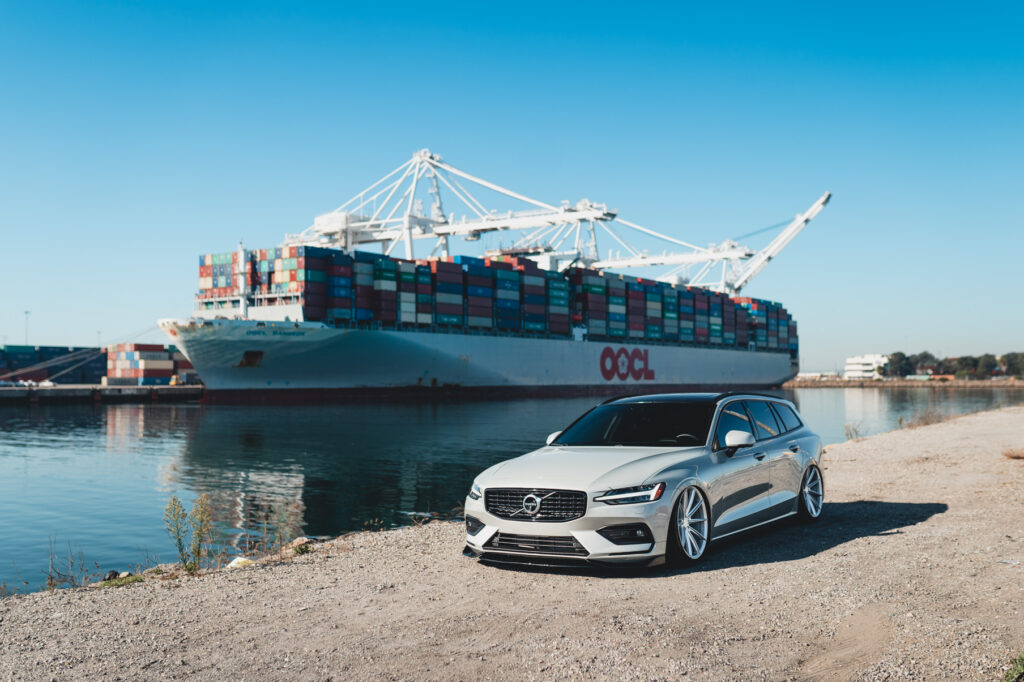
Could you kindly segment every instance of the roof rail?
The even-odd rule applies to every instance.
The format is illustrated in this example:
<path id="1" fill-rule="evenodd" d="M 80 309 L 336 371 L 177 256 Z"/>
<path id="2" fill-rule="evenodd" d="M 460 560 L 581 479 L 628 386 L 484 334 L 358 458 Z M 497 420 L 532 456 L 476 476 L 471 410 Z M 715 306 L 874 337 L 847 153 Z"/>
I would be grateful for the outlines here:
<path id="1" fill-rule="evenodd" d="M 718 402 L 726 398 L 738 396 L 752 396 L 768 398 L 779 400 L 789 400 L 785 396 L 749 391 L 729 391 L 718 394 L 715 401 Z"/>

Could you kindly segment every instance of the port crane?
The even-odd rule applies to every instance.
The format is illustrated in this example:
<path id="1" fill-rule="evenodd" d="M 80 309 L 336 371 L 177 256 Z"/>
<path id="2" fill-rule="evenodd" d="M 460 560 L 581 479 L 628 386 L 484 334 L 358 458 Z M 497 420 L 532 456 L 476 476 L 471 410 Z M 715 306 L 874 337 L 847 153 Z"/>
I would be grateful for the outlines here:
<path id="1" fill-rule="evenodd" d="M 449 255 L 451 238 L 478 241 L 484 234 L 513 231 L 522 233 L 518 240 L 486 254 L 528 256 L 550 270 L 574 265 L 604 269 L 669 266 L 657 280 L 694 285 L 732 295 L 739 293 L 824 207 L 832 196 L 827 191 L 804 212 L 796 215 L 766 247 L 757 251 L 731 240 L 702 247 L 620 218 L 617 211 L 586 199 L 554 205 L 533 199 L 468 173 L 445 162 L 440 156 L 423 148 L 397 168 L 331 212 L 316 217 L 313 224 L 301 233 L 286 236 L 286 243 L 357 249 L 377 243 L 387 256 L 404 244 L 404 257 L 415 258 L 414 242 L 429 239 L 433 244 L 430 255 Z M 487 208 L 467 187 L 478 193 L 482 189 L 527 206 L 523 209 L 500 211 Z M 624 235 L 631 232 L 654 238 L 674 248 L 655 255 L 632 245 Z M 460 217 L 446 211 L 442 193 L 453 196 L 468 211 Z M 610 238 L 619 250 L 599 258 L 598 235 Z M 430 202 L 429 214 L 423 209 L 424 198 Z"/>

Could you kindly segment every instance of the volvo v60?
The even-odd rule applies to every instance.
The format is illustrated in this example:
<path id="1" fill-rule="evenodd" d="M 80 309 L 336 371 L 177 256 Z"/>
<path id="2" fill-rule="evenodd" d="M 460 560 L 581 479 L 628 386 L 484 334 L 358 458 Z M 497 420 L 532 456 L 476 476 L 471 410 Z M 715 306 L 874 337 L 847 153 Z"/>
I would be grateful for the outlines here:
<path id="1" fill-rule="evenodd" d="M 562 431 L 549 435 L 546 447 L 490 467 L 476 478 L 466 500 L 466 553 L 493 562 L 545 565 L 596 563 L 686 564 L 703 558 L 711 542 L 795 514 L 811 522 L 823 512 L 822 440 L 806 426 L 793 403 L 774 396 L 743 393 L 679 393 L 628 397 L 610 400 L 585 413 Z"/>

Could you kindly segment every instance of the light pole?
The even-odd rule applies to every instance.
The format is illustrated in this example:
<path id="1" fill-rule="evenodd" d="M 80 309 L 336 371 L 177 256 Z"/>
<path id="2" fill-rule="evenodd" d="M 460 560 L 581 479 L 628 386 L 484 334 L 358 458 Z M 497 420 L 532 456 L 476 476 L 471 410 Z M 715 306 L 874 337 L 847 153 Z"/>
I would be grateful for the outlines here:
<path id="1" fill-rule="evenodd" d="M 30 310 L 24 310 L 25 320 L 25 345 L 28 346 L 29 322 Z"/>

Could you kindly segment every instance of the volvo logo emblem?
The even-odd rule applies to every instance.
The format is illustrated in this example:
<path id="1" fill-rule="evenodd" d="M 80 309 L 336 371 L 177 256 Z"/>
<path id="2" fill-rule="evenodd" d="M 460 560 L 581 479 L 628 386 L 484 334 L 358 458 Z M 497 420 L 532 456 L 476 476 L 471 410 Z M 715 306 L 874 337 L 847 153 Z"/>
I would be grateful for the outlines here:
<path id="1" fill-rule="evenodd" d="M 526 513 L 532 516 L 536 515 L 539 511 L 541 507 L 541 498 L 533 494 L 528 494 L 523 498 L 522 507 Z"/>

